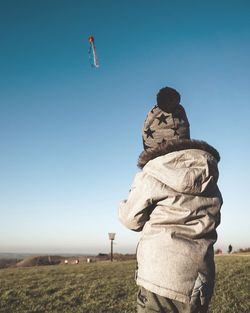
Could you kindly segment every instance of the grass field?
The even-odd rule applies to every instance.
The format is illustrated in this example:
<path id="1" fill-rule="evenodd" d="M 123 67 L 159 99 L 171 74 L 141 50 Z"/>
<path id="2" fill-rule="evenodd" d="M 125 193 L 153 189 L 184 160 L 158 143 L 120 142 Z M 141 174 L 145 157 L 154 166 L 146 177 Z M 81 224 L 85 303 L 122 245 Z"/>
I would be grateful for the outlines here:
<path id="1" fill-rule="evenodd" d="M 89 264 L 47 266 L 28 268 L 12 268 L 0 270 L 0 313 L 6 313 L 81 313 L 136 313 L 136 296 L 137 288 L 134 281 L 134 275 L 135 261 L 127 261 L 125 262 L 100 262 Z M 216 257 L 217 276 L 216 285 L 214 296 L 210 306 L 210 313 L 250 313 L 250 302 L 249 298 L 250 282 L 249 278 L 250 268 L 250 256 L 235 256 L 222 256 Z"/>

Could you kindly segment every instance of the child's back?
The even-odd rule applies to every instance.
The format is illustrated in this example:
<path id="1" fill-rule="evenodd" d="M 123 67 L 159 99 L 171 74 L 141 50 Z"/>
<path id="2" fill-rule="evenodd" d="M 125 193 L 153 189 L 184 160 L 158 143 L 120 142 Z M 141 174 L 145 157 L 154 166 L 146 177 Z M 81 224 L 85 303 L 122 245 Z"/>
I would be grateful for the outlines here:
<path id="1" fill-rule="evenodd" d="M 119 211 L 120 219 L 128 228 L 138 231 L 143 230 L 137 250 L 138 271 L 137 276 L 137 284 L 141 286 L 138 310 L 142 309 L 144 303 L 144 312 L 147 312 L 146 297 L 141 295 L 142 291 L 171 300 L 187 304 L 190 310 L 186 312 L 205 312 L 213 292 L 214 278 L 214 262 L 213 245 L 217 238 L 216 229 L 220 221 L 220 208 L 223 200 L 217 185 L 218 175 L 217 164 L 220 158 L 218 152 L 205 142 L 190 140 L 189 135 L 189 124 L 184 109 L 179 105 L 173 106 L 164 111 L 159 96 L 164 91 L 163 101 L 167 102 L 166 94 L 172 93 L 172 105 L 174 90 L 166 88 L 158 94 L 158 105 L 149 112 L 144 125 L 143 135 L 145 151 L 141 155 L 139 159 L 139 166 L 143 169 L 136 176 L 127 201 L 122 202 Z M 158 308 L 159 313 L 165 311 Z M 158 302 L 163 300 L 158 298 Z"/>

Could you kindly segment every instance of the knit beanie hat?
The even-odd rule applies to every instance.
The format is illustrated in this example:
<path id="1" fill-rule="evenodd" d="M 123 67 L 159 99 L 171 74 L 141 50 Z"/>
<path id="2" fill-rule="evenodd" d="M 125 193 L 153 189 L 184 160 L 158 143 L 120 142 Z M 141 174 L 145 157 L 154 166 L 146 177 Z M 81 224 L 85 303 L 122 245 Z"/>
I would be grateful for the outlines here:
<path id="1" fill-rule="evenodd" d="M 145 121 L 142 133 L 143 139 L 144 150 L 153 149 L 157 148 L 160 145 L 167 143 L 168 140 L 190 139 L 189 123 L 184 109 L 180 103 L 181 96 L 174 88 L 167 87 L 160 89 L 157 95 L 157 103 L 148 114 Z"/>

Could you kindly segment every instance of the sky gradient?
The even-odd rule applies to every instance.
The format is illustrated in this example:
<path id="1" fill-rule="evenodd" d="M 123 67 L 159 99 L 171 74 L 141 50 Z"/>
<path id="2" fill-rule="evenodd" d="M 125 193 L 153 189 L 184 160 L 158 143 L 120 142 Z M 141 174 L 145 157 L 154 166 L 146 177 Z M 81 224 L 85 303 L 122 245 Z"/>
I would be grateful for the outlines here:
<path id="1" fill-rule="evenodd" d="M 118 220 L 117 211 L 119 201 L 126 198 L 137 167 L 137 160 L 142 149 L 141 130 L 147 113 L 155 103 L 156 95 L 159 89 L 165 86 L 175 87 L 182 95 L 182 103 L 190 120 L 191 138 L 204 140 L 217 148 L 221 155 L 219 185 L 224 199 L 221 224 L 218 229 L 219 238 L 216 247 L 226 249 L 230 242 L 234 248 L 249 247 L 250 229 L 249 189 L 250 121 L 250 5 L 249 1 L 91 1 L 26 1 L 7 1 L 1 1 L 0 20 L 1 48 L 0 73 L 0 252 L 60 253 L 64 252 L 93 253 L 109 251 L 108 232 L 116 232 L 115 252 L 134 252 L 139 235 L 124 228 Z M 100 67 L 96 69 L 90 66 L 88 55 L 88 38 L 92 34 L 95 38 Z"/>

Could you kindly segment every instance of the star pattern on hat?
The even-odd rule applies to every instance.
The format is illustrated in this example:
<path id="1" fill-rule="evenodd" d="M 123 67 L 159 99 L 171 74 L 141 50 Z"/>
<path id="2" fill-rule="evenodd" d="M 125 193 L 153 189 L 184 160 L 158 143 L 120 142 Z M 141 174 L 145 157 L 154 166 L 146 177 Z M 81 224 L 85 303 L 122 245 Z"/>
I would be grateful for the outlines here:
<path id="1" fill-rule="evenodd" d="M 173 120 L 174 118 L 179 120 L 179 122 L 180 124 L 183 119 L 181 112 L 177 111 L 173 112 L 172 113 Z"/>
<path id="2" fill-rule="evenodd" d="M 166 144 L 167 141 L 163 138 L 161 142 L 160 141 L 159 145 L 163 145 Z"/>
<path id="3" fill-rule="evenodd" d="M 160 125 L 162 123 L 167 124 L 166 118 L 167 120 L 168 115 L 166 115 L 162 113 L 161 116 L 157 117 L 157 118 L 159 121 L 158 125 Z"/>
<path id="4" fill-rule="evenodd" d="M 179 133 L 177 132 L 178 128 L 177 127 L 173 127 L 171 128 L 174 132 L 174 136 L 179 136 Z"/>
<path id="5" fill-rule="evenodd" d="M 153 113 L 155 109 L 157 106 L 156 104 L 151 110 L 150 112 Z"/>
<path id="6" fill-rule="evenodd" d="M 153 132 L 154 134 L 155 130 L 151 130 L 150 127 L 145 131 L 144 132 L 147 136 L 147 138 L 151 137 L 153 140 L 154 136 L 153 138 Z"/>
<path id="7" fill-rule="evenodd" d="M 179 106 L 179 107 L 176 111 L 172 112 L 172 117 L 179 120 L 179 124 L 180 123 L 184 121 L 187 124 L 189 124 L 185 111 L 183 107 Z"/>

